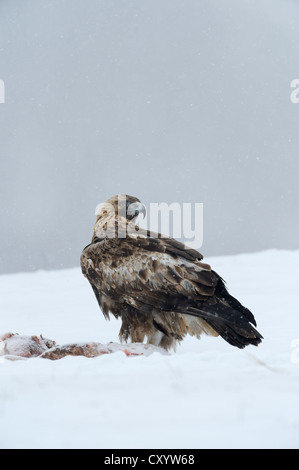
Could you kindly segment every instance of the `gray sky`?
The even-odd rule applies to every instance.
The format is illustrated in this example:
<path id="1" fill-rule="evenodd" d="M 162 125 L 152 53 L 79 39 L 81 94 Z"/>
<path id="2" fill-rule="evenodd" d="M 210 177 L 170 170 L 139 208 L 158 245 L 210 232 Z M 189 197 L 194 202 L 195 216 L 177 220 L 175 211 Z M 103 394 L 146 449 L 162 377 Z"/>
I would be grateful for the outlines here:
<path id="1" fill-rule="evenodd" d="M 201 250 L 205 256 L 257 251 L 272 248 L 299 249 L 298 223 L 299 105 L 290 101 L 290 82 L 299 76 L 299 3 L 294 0 L 182 0 L 42 0 L 0 0 L 0 78 L 5 84 L 5 104 L 0 104 L 0 273 L 78 266 L 81 250 L 90 241 L 96 205 L 117 193 L 133 194 L 144 202 L 200 202 L 204 204 L 204 241 Z"/>

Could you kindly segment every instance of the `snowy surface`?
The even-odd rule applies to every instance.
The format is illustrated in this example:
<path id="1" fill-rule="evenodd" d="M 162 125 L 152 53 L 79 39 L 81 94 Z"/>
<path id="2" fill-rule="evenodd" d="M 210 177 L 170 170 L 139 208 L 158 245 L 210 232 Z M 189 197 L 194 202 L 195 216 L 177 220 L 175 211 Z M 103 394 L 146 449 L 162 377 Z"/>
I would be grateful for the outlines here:
<path id="1" fill-rule="evenodd" d="M 265 341 L 257 348 L 251 346 L 242 351 L 232 347 L 219 338 L 186 339 L 175 353 L 167 354 L 154 353 L 149 356 L 127 357 L 122 351 L 93 358 L 69 357 L 56 361 L 37 358 L 12 361 L 0 357 L 0 448 L 239 448 L 299 448 L 299 339 L 298 296 L 299 252 L 269 250 L 265 252 L 207 259 L 218 272 L 226 279 L 230 292 L 253 311 Z M 12 274 L 0 276 L 0 333 L 12 332 L 27 335 L 42 335 L 59 343 L 92 341 L 104 343 L 118 340 L 119 321 L 105 321 L 98 307 L 92 290 L 78 268 L 60 271 Z"/>

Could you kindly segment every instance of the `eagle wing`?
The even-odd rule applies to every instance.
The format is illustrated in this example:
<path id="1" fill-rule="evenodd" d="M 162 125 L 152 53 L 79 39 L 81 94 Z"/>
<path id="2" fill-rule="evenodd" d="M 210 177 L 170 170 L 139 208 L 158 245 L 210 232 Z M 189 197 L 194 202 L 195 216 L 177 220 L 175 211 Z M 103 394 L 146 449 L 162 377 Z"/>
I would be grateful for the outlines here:
<path id="1" fill-rule="evenodd" d="M 202 262 L 203 257 L 198 251 L 188 248 L 183 244 L 171 238 L 155 238 L 142 233 L 130 238 L 110 238 L 96 239 L 82 251 L 81 264 L 82 271 L 91 284 L 100 306 L 107 317 L 111 311 L 116 317 L 121 316 L 122 312 L 137 312 L 141 316 L 152 314 L 155 327 L 167 334 L 163 323 L 159 318 L 159 313 L 164 315 L 182 314 L 191 319 L 195 317 L 201 320 L 202 330 L 209 334 L 220 334 L 226 341 L 235 346 L 242 348 L 248 344 L 259 344 L 262 338 L 252 324 L 256 324 L 252 313 L 244 307 L 233 297 L 229 295 L 223 280 L 209 265 Z"/>

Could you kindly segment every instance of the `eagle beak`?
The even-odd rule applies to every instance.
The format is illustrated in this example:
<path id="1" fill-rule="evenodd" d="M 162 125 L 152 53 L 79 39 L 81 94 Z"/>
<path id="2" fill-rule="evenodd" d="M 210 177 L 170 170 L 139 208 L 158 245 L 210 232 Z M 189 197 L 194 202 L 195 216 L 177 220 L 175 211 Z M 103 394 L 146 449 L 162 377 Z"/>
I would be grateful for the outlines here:
<path id="1" fill-rule="evenodd" d="M 146 215 L 146 208 L 143 203 L 137 202 L 135 203 L 133 203 L 128 207 L 127 214 L 128 217 L 133 219 L 137 218 L 141 213 L 144 219 Z"/>
<path id="2" fill-rule="evenodd" d="M 140 207 L 135 210 L 135 215 L 137 215 L 137 216 L 141 214 L 142 214 L 143 218 L 143 220 L 146 216 L 146 208 L 142 203 L 138 203 L 140 204 Z"/>

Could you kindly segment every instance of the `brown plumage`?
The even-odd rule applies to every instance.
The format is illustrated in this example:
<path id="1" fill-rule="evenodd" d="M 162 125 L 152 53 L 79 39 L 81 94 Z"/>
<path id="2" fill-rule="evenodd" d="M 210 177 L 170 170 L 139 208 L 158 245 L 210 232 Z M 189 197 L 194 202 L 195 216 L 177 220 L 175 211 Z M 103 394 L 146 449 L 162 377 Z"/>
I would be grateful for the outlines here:
<path id="1" fill-rule="evenodd" d="M 121 195 L 109 199 L 102 207 L 97 217 L 91 243 L 82 251 L 81 264 L 82 271 L 89 281 L 105 317 L 109 318 L 110 313 L 123 321 L 119 335 L 122 341 L 142 342 L 146 339 L 150 343 L 169 349 L 179 342 L 188 334 L 199 338 L 202 333 L 214 336 L 219 335 L 232 345 L 242 348 L 250 344 L 257 345 L 261 342 L 262 336 L 254 327 L 256 323 L 253 314 L 228 293 L 223 280 L 209 265 L 202 262 L 202 254 L 171 238 L 161 238 L 160 234 L 154 235 L 148 231 L 136 228 L 135 219 L 144 207 L 136 197 Z"/>

